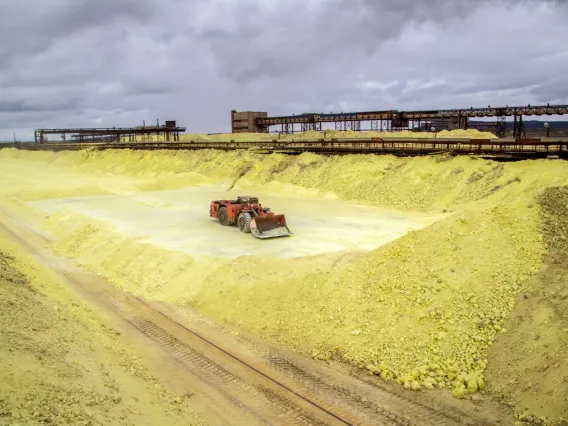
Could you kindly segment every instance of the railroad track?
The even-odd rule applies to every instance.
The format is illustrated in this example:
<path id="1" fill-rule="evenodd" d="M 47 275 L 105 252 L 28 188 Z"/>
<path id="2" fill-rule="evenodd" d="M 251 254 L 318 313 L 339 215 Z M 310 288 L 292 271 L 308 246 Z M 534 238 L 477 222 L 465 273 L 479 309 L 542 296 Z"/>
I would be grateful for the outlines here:
<path id="1" fill-rule="evenodd" d="M 157 309 L 143 299 L 133 296 L 140 304 L 171 326 L 175 327 L 182 336 L 189 336 L 190 340 L 183 341 L 178 334 L 162 324 L 137 316 L 128 319 L 131 324 L 175 357 L 186 368 L 210 386 L 218 390 L 230 400 L 265 424 L 300 425 L 394 425 L 403 426 L 492 425 L 481 418 L 472 418 L 467 414 L 433 402 L 423 403 L 402 392 L 396 394 L 380 388 L 374 389 L 377 400 L 370 400 L 360 396 L 338 383 L 331 383 L 282 357 L 267 353 L 263 355 L 263 364 L 254 365 L 242 357 L 223 347 Z"/>
<path id="2" fill-rule="evenodd" d="M 242 408 L 248 411 L 265 424 L 300 425 L 350 425 L 367 424 L 411 426 L 409 421 L 393 414 L 368 411 L 364 416 L 368 420 L 363 422 L 360 415 L 355 415 L 338 406 L 332 406 L 319 396 L 305 389 L 299 391 L 294 388 L 230 352 L 203 336 L 154 308 L 141 298 L 134 298 L 165 320 L 204 344 L 221 355 L 221 359 L 214 360 L 147 319 L 136 317 L 129 319 L 130 323 L 173 355 L 194 374 L 211 386 L 221 391 L 224 395 Z M 242 368 L 230 369 L 225 366 L 237 363 Z M 228 362 L 222 358 L 229 358 Z"/>

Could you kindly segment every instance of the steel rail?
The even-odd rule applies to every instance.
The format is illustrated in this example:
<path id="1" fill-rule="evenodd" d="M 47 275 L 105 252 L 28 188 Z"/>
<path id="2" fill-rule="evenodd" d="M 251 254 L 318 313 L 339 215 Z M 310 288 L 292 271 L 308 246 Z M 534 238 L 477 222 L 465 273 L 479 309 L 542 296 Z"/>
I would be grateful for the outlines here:
<path id="1" fill-rule="evenodd" d="M 143 299 L 137 296 L 132 296 L 137 300 L 157 314 L 204 342 L 251 370 L 280 387 L 293 394 L 312 406 L 324 412 L 342 423 L 346 425 L 352 426 L 353 424 L 299 393 L 248 363 L 237 356 L 229 352 L 198 333 L 192 330 L 153 307 Z"/>

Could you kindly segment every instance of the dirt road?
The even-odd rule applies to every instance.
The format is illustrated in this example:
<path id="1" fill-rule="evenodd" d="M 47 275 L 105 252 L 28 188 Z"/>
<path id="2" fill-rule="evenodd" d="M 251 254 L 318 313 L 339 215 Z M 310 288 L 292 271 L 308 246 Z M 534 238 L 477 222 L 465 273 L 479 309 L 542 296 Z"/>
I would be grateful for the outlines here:
<path id="1" fill-rule="evenodd" d="M 508 424 L 508 418 L 501 415 L 498 409 L 487 403 L 479 408 L 470 402 L 448 400 L 436 402 L 435 394 L 409 393 L 388 385 L 356 379 L 339 370 L 268 347 L 245 336 L 227 333 L 190 312 L 137 298 L 119 290 L 101 278 L 77 267 L 69 260 L 58 256 L 45 248 L 49 241 L 5 208 L 0 213 L 0 232 L 10 236 L 26 253 L 57 273 L 68 286 L 104 316 L 109 317 L 116 328 L 130 339 L 144 347 L 150 361 L 158 374 L 174 388 L 185 381 L 192 381 L 198 393 L 197 397 L 207 406 L 208 420 L 213 424 L 336 425 L 475 425 Z"/>

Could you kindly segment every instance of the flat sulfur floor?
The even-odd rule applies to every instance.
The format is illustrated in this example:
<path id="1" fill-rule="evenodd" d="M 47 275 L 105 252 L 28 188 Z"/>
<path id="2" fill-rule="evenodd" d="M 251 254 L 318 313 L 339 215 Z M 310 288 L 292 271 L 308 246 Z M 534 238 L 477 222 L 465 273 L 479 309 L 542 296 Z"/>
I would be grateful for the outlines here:
<path id="1" fill-rule="evenodd" d="M 150 243 L 164 248 L 181 251 L 193 256 L 214 256 L 234 258 L 244 255 L 268 255 L 285 258 L 299 257 L 345 251 L 372 250 L 400 237 L 410 230 L 423 228 L 438 219 L 430 216 L 403 213 L 356 205 L 334 200 L 277 196 L 273 194 L 246 194 L 221 192 L 215 187 L 202 186 L 175 190 L 152 191 L 139 194 L 129 194 L 49 199 L 30 203 L 49 215 L 69 209 L 97 220 L 108 221 L 126 235 L 141 238 Z M 256 239 L 249 234 L 242 234 L 237 227 L 224 227 L 209 217 L 209 204 L 211 200 L 233 198 L 239 195 L 254 195 L 259 197 L 262 204 L 277 214 L 285 214 L 292 236 L 267 240 Z"/>

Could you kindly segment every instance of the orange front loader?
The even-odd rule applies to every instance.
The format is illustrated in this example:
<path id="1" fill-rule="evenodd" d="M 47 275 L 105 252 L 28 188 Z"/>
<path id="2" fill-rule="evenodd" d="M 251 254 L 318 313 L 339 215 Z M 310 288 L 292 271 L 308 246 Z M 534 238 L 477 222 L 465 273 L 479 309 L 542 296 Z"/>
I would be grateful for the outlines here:
<path id="1" fill-rule="evenodd" d="M 220 200 L 212 201 L 210 207 L 210 217 L 218 219 L 221 225 L 228 226 L 236 224 L 243 233 L 251 233 L 254 237 L 263 239 L 287 236 L 292 234 L 287 225 L 286 220 L 284 215 L 276 215 L 270 211 L 270 209 L 262 206 L 257 197 L 244 196 L 240 196 L 235 200 Z"/>

